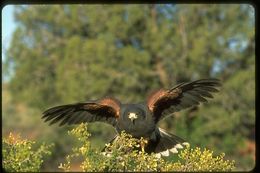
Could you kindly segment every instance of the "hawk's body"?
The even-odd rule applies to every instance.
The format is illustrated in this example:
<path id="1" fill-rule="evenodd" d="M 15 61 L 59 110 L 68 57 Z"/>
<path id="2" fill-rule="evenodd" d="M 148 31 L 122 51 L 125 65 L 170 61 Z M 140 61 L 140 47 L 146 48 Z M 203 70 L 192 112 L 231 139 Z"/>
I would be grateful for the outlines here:
<path id="1" fill-rule="evenodd" d="M 96 101 L 58 106 L 49 109 L 44 112 L 45 121 L 51 121 L 51 124 L 58 122 L 62 125 L 67 124 L 78 124 L 84 122 L 90 122 L 101 121 L 112 125 L 119 134 L 122 130 L 136 138 L 144 137 L 149 141 L 144 150 L 149 153 L 153 152 L 157 153 L 161 153 L 164 155 L 169 155 L 169 151 L 176 153 L 178 149 L 182 147 L 181 145 L 184 141 L 184 140 L 157 127 L 158 122 L 168 116 L 183 109 L 197 105 L 201 102 L 207 102 L 206 98 L 214 98 L 210 93 L 219 91 L 216 89 L 220 84 L 219 80 L 215 79 L 203 79 L 187 83 L 182 83 L 168 90 L 162 89 L 154 93 L 147 99 L 145 103 L 135 104 L 122 104 L 117 100 L 113 98 L 106 98 Z M 111 142 L 112 142 L 118 138 L 116 136 Z"/>

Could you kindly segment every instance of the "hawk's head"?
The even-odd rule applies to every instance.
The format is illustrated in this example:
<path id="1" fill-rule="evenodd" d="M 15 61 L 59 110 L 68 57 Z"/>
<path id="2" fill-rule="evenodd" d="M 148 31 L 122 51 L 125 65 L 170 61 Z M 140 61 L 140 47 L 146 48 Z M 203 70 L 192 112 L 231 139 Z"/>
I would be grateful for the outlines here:
<path id="1" fill-rule="evenodd" d="M 136 104 L 128 104 L 126 108 L 123 113 L 124 120 L 129 122 L 133 124 L 134 124 L 139 121 L 143 121 L 145 119 L 146 115 L 145 110 L 144 111 L 142 107 L 141 107 Z"/>

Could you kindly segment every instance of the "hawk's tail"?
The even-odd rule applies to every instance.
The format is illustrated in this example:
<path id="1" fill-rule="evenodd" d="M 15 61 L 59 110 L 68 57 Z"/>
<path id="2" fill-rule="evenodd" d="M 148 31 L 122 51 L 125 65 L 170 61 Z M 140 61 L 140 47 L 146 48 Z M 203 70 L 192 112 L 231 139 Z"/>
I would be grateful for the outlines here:
<path id="1" fill-rule="evenodd" d="M 118 133 L 117 135 L 115 135 L 113 139 L 108 143 L 111 144 L 119 137 Z M 101 151 L 101 152 L 105 152 L 105 150 L 107 147 L 106 145 Z"/>
<path id="2" fill-rule="evenodd" d="M 159 135 L 157 134 L 159 136 L 154 144 L 150 144 L 153 145 L 153 151 L 151 152 L 154 152 L 158 154 L 158 156 L 169 156 L 171 152 L 172 153 L 178 153 L 178 150 L 184 148 L 184 145 L 189 145 L 185 140 L 175 135 L 171 134 L 160 128 L 159 129 Z"/>
<path id="3" fill-rule="evenodd" d="M 181 138 L 175 135 L 171 134 L 160 128 L 158 130 L 157 128 L 155 140 L 152 140 L 148 141 L 148 143 L 145 148 L 145 151 L 148 153 L 153 153 L 151 152 L 157 153 L 157 156 L 169 156 L 171 152 L 172 153 L 178 153 L 178 150 L 184 148 L 184 145 L 190 145 Z M 118 134 L 108 143 L 112 144 L 119 136 Z M 106 145 L 102 150 L 103 153 L 105 154 Z"/>

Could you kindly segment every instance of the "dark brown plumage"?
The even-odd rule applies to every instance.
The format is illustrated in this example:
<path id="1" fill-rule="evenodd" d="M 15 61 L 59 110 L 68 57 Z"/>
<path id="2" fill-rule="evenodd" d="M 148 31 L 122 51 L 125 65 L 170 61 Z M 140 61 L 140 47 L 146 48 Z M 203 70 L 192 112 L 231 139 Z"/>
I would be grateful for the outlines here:
<path id="1" fill-rule="evenodd" d="M 52 124 L 60 122 L 60 125 L 70 124 L 80 124 L 78 123 L 101 121 L 110 124 L 115 127 L 115 128 L 119 134 L 123 130 L 137 138 L 144 137 L 148 139 L 148 143 L 145 149 L 149 153 L 153 152 L 160 153 L 160 152 L 164 155 L 168 155 L 169 151 L 176 152 L 176 149 L 181 147 L 184 140 L 174 135 L 168 133 L 156 126 L 158 122 L 168 116 L 183 109 L 195 106 L 202 102 L 206 102 L 208 98 L 213 98 L 211 93 L 218 92 L 216 88 L 221 85 L 219 79 L 203 79 L 186 83 L 181 83 L 170 89 L 161 89 L 149 96 L 145 103 L 133 104 L 121 104 L 118 100 L 109 97 L 95 101 L 91 101 L 83 103 L 77 103 L 53 107 L 43 112 L 43 118 L 47 121 L 51 121 Z M 116 140 L 116 136 L 115 138 L 112 140 Z"/>

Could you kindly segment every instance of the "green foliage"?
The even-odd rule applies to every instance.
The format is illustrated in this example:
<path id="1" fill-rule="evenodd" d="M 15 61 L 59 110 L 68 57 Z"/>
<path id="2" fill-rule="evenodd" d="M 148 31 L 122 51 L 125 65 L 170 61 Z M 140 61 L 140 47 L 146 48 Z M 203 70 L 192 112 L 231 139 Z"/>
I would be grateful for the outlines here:
<path id="1" fill-rule="evenodd" d="M 216 171 L 231 171 L 235 168 L 234 164 L 235 164 L 234 160 L 230 161 L 231 160 L 224 160 L 225 153 L 220 154 L 222 155 L 217 156 L 213 156 L 213 151 L 207 150 L 209 149 L 205 149 L 202 151 L 198 146 L 194 149 L 188 147 L 185 149 L 178 155 L 181 160 L 176 163 L 172 164 L 177 168 L 173 170 L 180 171 L 211 171 L 209 172 Z"/>
<path id="2" fill-rule="evenodd" d="M 52 145 L 50 145 L 42 144 L 39 148 L 35 149 L 37 150 L 33 149 L 34 141 L 27 140 L 25 139 L 21 139 L 19 135 L 15 137 L 11 132 L 7 138 L 3 138 L 2 143 L 3 164 L 3 168 L 8 172 L 36 172 L 40 171 L 40 168 L 43 162 L 44 155 L 50 155 L 51 153 L 49 150 Z"/>
<path id="3" fill-rule="evenodd" d="M 77 127 L 69 132 L 71 134 L 78 138 L 81 143 L 80 147 L 73 148 L 73 154 L 66 156 L 66 163 L 60 164 L 59 168 L 63 169 L 65 171 L 70 171 L 72 159 L 80 156 L 84 158 L 80 166 L 83 171 L 91 172 L 94 171 L 102 172 L 121 171 L 139 172 L 142 171 L 148 172 L 153 171 L 231 171 L 235 168 L 234 165 L 234 161 L 224 160 L 224 152 L 219 156 L 213 156 L 213 151 L 205 149 L 202 152 L 201 149 L 197 147 L 193 149 L 188 145 L 176 156 L 178 160 L 177 162 L 169 161 L 165 161 L 163 158 L 159 157 L 154 153 L 150 155 L 144 152 L 144 147 L 147 142 L 144 138 L 138 139 L 132 138 L 132 136 L 123 132 L 121 133 L 119 138 L 115 142 L 111 144 L 106 144 L 106 148 L 104 152 L 98 151 L 92 148 L 88 139 L 90 135 L 87 130 L 87 124 L 82 124 Z"/>

